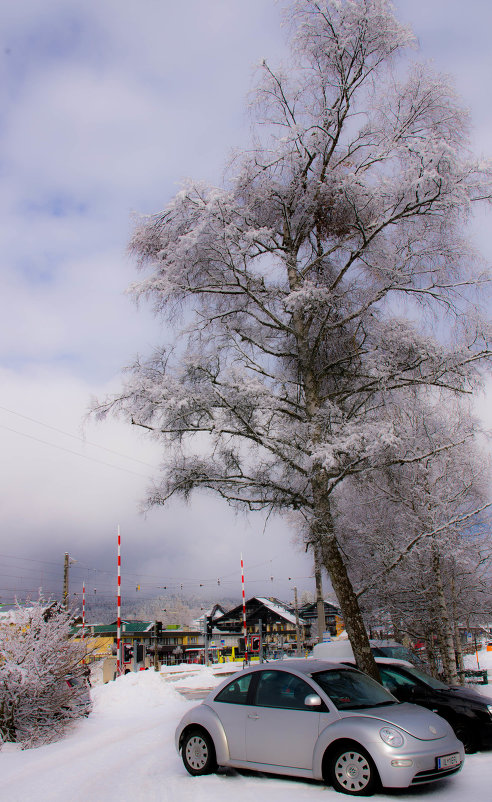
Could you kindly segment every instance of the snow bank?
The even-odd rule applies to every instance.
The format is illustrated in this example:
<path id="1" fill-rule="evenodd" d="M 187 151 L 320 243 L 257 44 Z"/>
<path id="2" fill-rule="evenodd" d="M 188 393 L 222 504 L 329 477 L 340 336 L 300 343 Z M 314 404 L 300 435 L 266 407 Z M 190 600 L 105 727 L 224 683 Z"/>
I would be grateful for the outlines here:
<path id="1" fill-rule="evenodd" d="M 192 677 L 179 678 L 176 670 L 172 682 L 165 672 L 145 671 L 124 676 L 108 684 L 93 688 L 94 710 L 88 718 L 80 721 L 63 741 L 23 752 L 13 745 L 7 745 L 0 753 L 0 799 L 10 802 L 82 802 L 103 800 L 107 802 L 177 802 L 247 802 L 259 797 L 275 802 L 342 802 L 347 798 L 318 783 L 231 771 L 202 778 L 192 778 L 186 772 L 174 746 L 174 729 L 186 709 L 195 705 L 179 694 L 177 688 L 182 683 L 193 681 L 194 687 L 208 687 L 221 681 L 219 668 L 195 667 Z M 374 802 L 417 800 L 437 802 L 460 802 L 469 797 L 481 802 L 489 799 L 492 782 L 492 754 L 484 753 L 468 757 L 462 773 L 437 785 L 395 794 L 388 793 L 373 796 Z"/>

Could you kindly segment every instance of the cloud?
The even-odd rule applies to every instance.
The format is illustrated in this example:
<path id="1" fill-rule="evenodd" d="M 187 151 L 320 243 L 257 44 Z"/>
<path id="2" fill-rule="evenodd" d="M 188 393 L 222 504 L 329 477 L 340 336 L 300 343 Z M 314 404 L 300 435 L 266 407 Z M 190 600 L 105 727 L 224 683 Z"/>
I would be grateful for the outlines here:
<path id="1" fill-rule="evenodd" d="M 245 104 L 255 64 L 265 57 L 276 64 L 285 52 L 285 32 L 279 25 L 282 5 L 269 0 L 184 0 L 179 3 L 145 0 L 133 3 L 116 0 L 28 0 L 1 4 L 3 81 L 0 87 L 0 221 L 2 288 L 0 299 L 0 412 L 1 462 L 0 552 L 17 557 L 0 582 L 0 599 L 11 594 L 11 587 L 52 581 L 61 593 L 63 554 L 67 551 L 79 561 L 72 568 L 74 583 L 90 578 L 109 599 L 114 596 L 115 527 L 121 524 L 128 593 L 138 577 L 150 595 L 161 585 L 185 582 L 186 591 L 197 592 L 201 584 L 212 593 L 239 596 L 239 552 L 245 553 L 247 591 L 292 597 L 292 586 L 313 590 L 310 559 L 295 547 L 288 524 L 273 518 L 265 528 L 261 515 L 243 519 L 209 496 L 197 496 L 188 507 L 178 502 L 140 517 L 137 507 L 161 457 L 155 445 L 122 423 L 88 424 L 85 444 L 76 440 L 91 395 L 102 396 L 117 384 L 119 371 L 138 352 L 147 353 L 166 334 L 144 306 L 138 311 L 124 292 L 136 273 L 125 252 L 132 224 L 131 213 L 152 213 L 163 207 L 187 175 L 218 184 L 231 147 L 248 143 L 249 125 Z M 471 105 L 478 125 L 475 141 L 486 151 L 492 114 L 489 89 L 490 61 L 488 38 L 492 12 L 484 3 L 445 1 L 402 0 L 398 4 L 404 18 L 413 22 L 426 58 L 433 58 L 438 69 L 457 72 L 458 89 Z M 475 230 L 490 254 L 486 219 Z"/>

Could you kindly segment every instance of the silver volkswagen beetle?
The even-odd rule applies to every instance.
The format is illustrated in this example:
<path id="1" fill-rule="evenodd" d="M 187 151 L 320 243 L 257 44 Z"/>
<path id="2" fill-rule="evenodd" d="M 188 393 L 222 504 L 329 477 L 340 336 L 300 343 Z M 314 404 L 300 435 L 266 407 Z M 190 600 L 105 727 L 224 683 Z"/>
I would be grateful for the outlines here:
<path id="1" fill-rule="evenodd" d="M 270 662 L 253 666 L 226 679 L 199 704 L 185 714 L 176 730 L 176 746 L 189 773 L 196 776 L 211 773 L 219 766 L 250 769 L 325 781 L 341 792 L 354 795 L 370 795 L 378 787 L 407 787 L 441 779 L 460 770 L 464 759 L 463 747 L 446 721 L 437 715 L 417 705 L 399 702 L 376 681 L 354 668 L 315 659 Z"/>

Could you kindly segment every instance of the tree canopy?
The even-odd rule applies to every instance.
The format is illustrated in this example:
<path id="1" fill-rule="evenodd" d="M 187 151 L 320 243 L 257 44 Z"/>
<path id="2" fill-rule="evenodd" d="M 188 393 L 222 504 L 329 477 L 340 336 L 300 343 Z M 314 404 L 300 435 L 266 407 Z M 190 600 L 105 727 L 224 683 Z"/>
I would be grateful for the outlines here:
<path id="1" fill-rule="evenodd" d="M 289 9 L 292 51 L 291 63 L 277 69 L 264 62 L 260 69 L 253 106 L 254 123 L 252 148 L 233 157 L 223 187 L 211 187 L 191 181 L 157 214 L 139 221 L 129 248 L 146 275 L 132 288 L 137 298 L 147 298 L 175 331 L 174 340 L 134 363 L 122 393 L 98 405 L 98 415 L 114 411 L 150 431 L 166 446 L 163 473 L 149 493 L 149 504 L 164 504 L 171 496 L 206 487 L 236 506 L 280 512 L 293 509 L 307 531 L 307 541 L 319 550 L 339 601 L 359 665 L 375 673 L 358 607 L 338 541 L 331 496 L 344 480 L 406 459 L 407 442 L 395 424 L 395 415 L 422 393 L 470 393 L 480 382 L 482 369 L 489 356 L 487 324 L 480 318 L 477 291 L 488 281 L 464 231 L 474 203 L 490 199 L 491 167 L 472 158 L 468 146 L 469 121 L 448 79 L 404 58 L 414 43 L 412 32 L 398 22 L 387 0 L 297 0 Z"/>

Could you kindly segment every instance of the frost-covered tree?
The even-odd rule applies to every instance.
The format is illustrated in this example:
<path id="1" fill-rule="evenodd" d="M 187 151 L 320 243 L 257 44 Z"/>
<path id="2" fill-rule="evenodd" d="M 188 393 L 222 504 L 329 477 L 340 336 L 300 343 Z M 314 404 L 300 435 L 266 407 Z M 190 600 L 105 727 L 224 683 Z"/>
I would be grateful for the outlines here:
<path id="1" fill-rule="evenodd" d="M 0 742 L 13 741 L 28 747 L 56 740 L 62 736 L 72 720 L 88 712 L 87 699 L 87 685 L 83 680 L 86 670 L 82 661 L 86 654 L 85 644 L 70 637 L 71 619 L 67 612 L 54 606 L 39 601 L 27 607 L 18 607 L 11 616 L 0 623 Z"/>
<path id="2" fill-rule="evenodd" d="M 455 653 L 459 645 L 456 639 L 456 625 L 469 617 L 471 609 L 478 613 L 490 570 L 490 539 L 482 524 L 482 512 L 489 504 L 489 461 L 479 445 L 476 423 L 463 409 L 422 402 L 415 398 L 410 412 L 400 414 L 400 430 L 405 422 L 408 429 L 406 457 L 399 463 L 366 477 L 364 482 L 347 484 L 338 502 L 339 513 L 343 520 L 344 537 L 342 543 L 347 555 L 353 581 L 366 609 L 371 607 L 391 621 L 396 628 L 428 642 L 430 648 L 436 636 L 445 678 L 453 684 L 458 681 Z M 360 514 L 361 504 L 365 507 L 363 519 Z M 365 533 L 357 535 L 362 526 Z"/>
<path id="3" fill-rule="evenodd" d="M 263 62 L 253 104 L 256 124 L 252 149 L 236 156 L 222 188 L 188 182 L 160 213 L 140 221 L 130 247 L 146 276 L 133 288 L 136 297 L 150 300 L 156 312 L 170 322 L 175 341 L 134 364 L 122 394 L 96 406 L 101 417 L 112 410 L 153 433 L 164 445 L 163 475 L 149 494 L 149 504 L 163 504 L 172 496 L 206 488 L 237 507 L 281 513 L 295 509 L 308 531 L 307 538 L 328 571 L 359 666 L 377 675 L 360 612 L 341 550 L 330 498 L 344 479 L 401 458 L 401 446 L 392 420 L 408 387 L 430 386 L 448 393 L 468 392 L 477 384 L 481 362 L 489 355 L 474 290 L 483 280 L 463 231 L 473 203 L 490 197 L 490 167 L 475 161 L 468 152 L 468 122 L 448 79 L 417 63 L 406 70 L 398 56 L 414 44 L 413 34 L 396 20 L 388 0 L 300 0 L 291 5 L 292 61 L 278 70 Z"/>

